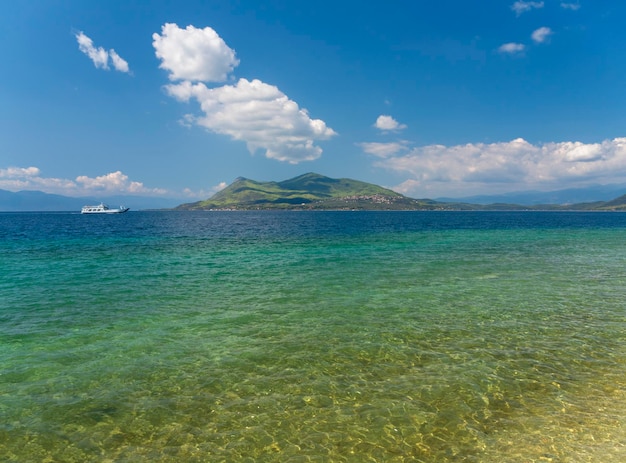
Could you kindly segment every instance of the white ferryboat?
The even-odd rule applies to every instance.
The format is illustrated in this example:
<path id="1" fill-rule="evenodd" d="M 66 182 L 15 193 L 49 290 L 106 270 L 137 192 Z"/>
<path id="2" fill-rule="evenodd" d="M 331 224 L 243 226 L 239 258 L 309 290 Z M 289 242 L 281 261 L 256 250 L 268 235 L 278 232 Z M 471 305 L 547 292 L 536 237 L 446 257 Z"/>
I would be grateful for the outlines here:
<path id="1" fill-rule="evenodd" d="M 114 214 L 128 212 L 129 208 L 122 206 L 114 209 L 110 208 L 104 203 L 100 203 L 99 205 L 91 206 L 83 206 L 81 210 L 81 214 Z"/>

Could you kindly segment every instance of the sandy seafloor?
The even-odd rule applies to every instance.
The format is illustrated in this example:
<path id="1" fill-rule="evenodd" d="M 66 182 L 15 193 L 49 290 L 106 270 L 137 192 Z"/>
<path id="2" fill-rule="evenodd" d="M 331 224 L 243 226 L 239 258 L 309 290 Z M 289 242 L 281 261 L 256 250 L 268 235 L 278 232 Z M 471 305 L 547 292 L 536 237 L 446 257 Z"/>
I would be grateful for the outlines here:
<path id="1" fill-rule="evenodd" d="M 33 462 L 623 462 L 626 458 L 626 213 L 456 212 L 131 212 L 119 216 L 38 213 L 0 214 L 0 462 Z"/>

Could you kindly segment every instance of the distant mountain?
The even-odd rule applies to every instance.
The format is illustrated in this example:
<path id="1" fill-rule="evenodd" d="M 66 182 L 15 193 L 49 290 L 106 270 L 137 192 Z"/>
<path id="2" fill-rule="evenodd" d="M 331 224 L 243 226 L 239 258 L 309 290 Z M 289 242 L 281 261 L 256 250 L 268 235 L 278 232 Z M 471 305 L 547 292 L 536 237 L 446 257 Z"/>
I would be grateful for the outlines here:
<path id="1" fill-rule="evenodd" d="M 504 203 L 531 206 L 548 204 L 565 205 L 603 201 L 608 201 L 626 193 L 626 184 L 613 184 L 609 185 L 594 185 L 583 188 L 574 188 L 544 192 L 540 191 L 528 191 L 514 192 L 496 195 L 480 195 L 464 197 L 440 197 L 436 198 L 437 201 L 448 202 L 461 202 L 486 205 L 498 203 Z"/>
<path id="2" fill-rule="evenodd" d="M 435 209 L 441 206 L 436 201 L 411 199 L 393 191 L 373 184 L 345 178 L 334 179 L 311 172 L 291 179 L 280 182 L 261 182 L 240 177 L 227 187 L 206 200 L 177 206 L 177 210 L 215 210 L 234 209 L 238 210 L 275 209 L 341 209 L 393 210 Z"/>
<path id="3" fill-rule="evenodd" d="M 373 184 L 345 178 L 334 179 L 311 172 L 282 182 L 261 182 L 240 177 L 227 187 L 206 200 L 180 205 L 174 209 L 181 210 L 259 210 L 282 209 L 319 210 L 492 210 L 521 210 L 626 211 L 626 195 L 605 201 L 574 202 L 569 204 L 559 204 L 555 202 L 543 201 L 536 204 L 520 204 L 511 200 L 525 198 L 518 193 L 483 198 L 491 198 L 490 204 L 471 203 L 467 197 L 464 201 L 455 200 L 439 201 L 427 199 L 412 199 L 390 190 Z M 579 197 L 595 197 L 602 194 L 606 195 L 620 190 L 625 186 L 613 185 L 611 186 L 599 186 L 588 191 L 572 189 L 554 193 L 551 198 L 568 198 L 572 200 Z M 530 199 L 533 192 L 527 192 L 526 200 Z"/>
<path id="4" fill-rule="evenodd" d="M 77 198 L 45 193 L 38 191 L 28 191 L 12 192 L 4 190 L 0 190 L 0 212 L 47 211 L 79 211 L 85 204 L 97 204 L 104 202 L 112 206 L 125 205 L 133 210 L 170 208 L 180 204 L 181 199 L 128 196 L 112 196 L 100 198 L 91 198 L 87 197 Z"/>
<path id="5" fill-rule="evenodd" d="M 71 198 L 59 195 L 48 194 L 38 191 L 22 191 L 17 193 L 4 190 L 0 190 L 0 211 L 7 212 L 30 211 L 60 211 L 79 210 L 82 206 L 82 200 L 75 198 Z"/>
<path id="6" fill-rule="evenodd" d="M 626 211 L 626 194 L 619 197 L 609 201 L 602 201 L 587 203 L 582 203 L 569 206 L 564 206 L 564 209 L 568 210 L 572 210 L 605 211 Z"/>
<path id="7" fill-rule="evenodd" d="M 239 177 L 231 185 L 206 200 L 181 205 L 181 199 L 129 196 L 112 196 L 99 198 L 87 197 L 77 198 L 32 191 L 12 192 L 0 189 L 0 212 L 44 211 L 79 211 L 83 205 L 104 202 L 112 206 L 125 205 L 133 211 L 149 209 L 206 210 L 297 209 L 310 210 L 541 210 L 626 211 L 626 185 L 610 185 L 550 192 L 527 192 L 490 196 L 476 196 L 463 198 L 413 199 L 374 184 L 344 178 L 334 179 L 313 173 L 309 173 L 281 182 L 261 182 Z"/>

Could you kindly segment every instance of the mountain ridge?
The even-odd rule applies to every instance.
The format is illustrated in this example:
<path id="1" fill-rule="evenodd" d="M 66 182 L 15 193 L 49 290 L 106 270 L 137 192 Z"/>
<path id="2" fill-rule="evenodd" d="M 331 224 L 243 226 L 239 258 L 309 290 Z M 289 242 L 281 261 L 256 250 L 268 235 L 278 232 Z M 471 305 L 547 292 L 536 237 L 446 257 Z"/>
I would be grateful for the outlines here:
<path id="1" fill-rule="evenodd" d="M 206 200 L 179 205 L 176 210 L 209 210 L 290 209 L 387 209 L 396 210 L 431 209 L 435 207 L 436 202 L 429 200 L 418 200 L 409 198 L 391 190 L 369 183 L 346 178 L 335 179 L 315 173 L 307 173 L 293 178 L 281 181 L 260 182 L 239 176 L 233 183 Z"/>
<path id="2" fill-rule="evenodd" d="M 311 172 L 287 180 L 264 182 L 239 177 L 227 187 L 206 200 L 182 204 L 174 210 L 253 210 L 276 209 L 327 210 L 544 210 L 617 211 L 626 210 L 626 195 L 606 201 L 594 201 L 571 204 L 540 204 L 524 205 L 507 202 L 497 202 L 490 204 L 480 204 L 458 201 L 446 201 L 410 198 L 386 188 L 373 184 L 345 178 L 335 179 Z M 621 187 L 615 185 L 616 191 Z M 571 194 L 572 189 L 566 191 Z"/>
<path id="3" fill-rule="evenodd" d="M 0 189 L 0 212 L 51 212 L 80 211 L 85 204 L 96 204 L 103 202 L 112 205 L 118 205 L 123 204 L 130 207 L 132 211 L 143 209 L 161 209 L 174 207 L 182 202 L 182 198 L 164 198 L 124 195 L 119 195 L 103 197 L 71 197 L 32 190 L 25 190 L 14 192 Z"/>
<path id="4" fill-rule="evenodd" d="M 91 197 L 70 197 L 36 191 L 13 192 L 0 189 L 0 212 L 48 212 L 79 211 L 84 204 L 104 202 L 111 204 L 123 204 L 135 211 L 143 209 L 204 210 L 290 209 L 337 210 L 560 210 L 583 211 L 626 211 L 626 184 L 594 185 L 587 188 L 559 190 L 548 192 L 531 191 L 510 193 L 500 195 L 459 198 L 413 199 L 374 184 L 346 178 L 335 179 L 314 173 L 307 173 L 282 181 L 262 182 L 238 176 L 229 186 L 207 199 L 190 203 L 181 203 L 181 199 L 131 196 L 112 196 L 95 199 Z M 542 198 L 560 200 L 567 198 L 569 202 L 578 198 L 588 198 L 592 200 L 566 204 L 541 201 Z M 526 204 L 514 201 L 523 198 L 531 202 Z"/>
<path id="5" fill-rule="evenodd" d="M 446 202 L 460 202 L 484 205 L 498 203 L 509 203 L 530 206 L 536 205 L 555 204 L 563 205 L 572 204 L 588 203 L 600 201 L 610 201 L 626 193 L 626 184 L 613 184 L 605 185 L 595 184 L 582 188 L 571 188 L 547 191 L 527 190 L 497 194 L 488 194 L 457 197 L 440 197 L 432 198 L 437 201 Z"/>

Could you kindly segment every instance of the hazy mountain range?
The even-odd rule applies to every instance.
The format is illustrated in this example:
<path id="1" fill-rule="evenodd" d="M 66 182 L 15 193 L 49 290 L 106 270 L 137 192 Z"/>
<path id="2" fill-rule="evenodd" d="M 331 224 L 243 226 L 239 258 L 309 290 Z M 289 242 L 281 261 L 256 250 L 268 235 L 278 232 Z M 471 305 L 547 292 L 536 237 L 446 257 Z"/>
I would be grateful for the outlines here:
<path id="1" fill-rule="evenodd" d="M 60 195 L 44 193 L 39 191 L 26 191 L 12 192 L 4 190 L 0 190 L 0 211 L 4 212 L 37 211 L 75 211 L 80 212 L 82 206 L 90 204 L 98 204 L 102 202 L 116 207 L 120 205 L 124 205 L 131 208 L 131 210 L 154 209 L 171 208 L 180 204 L 182 200 L 179 198 L 164 198 L 129 196 L 111 196 L 99 198 L 87 197 L 69 197 Z"/>
<path id="2" fill-rule="evenodd" d="M 620 197 L 626 193 L 626 184 L 596 185 L 584 188 L 566 189 L 547 192 L 526 191 L 503 194 L 462 197 L 441 197 L 434 199 L 413 199 L 376 185 L 349 179 L 334 179 L 313 173 L 309 173 L 281 182 L 262 182 L 238 177 L 231 185 L 210 198 L 193 203 L 185 203 L 179 198 L 164 198 L 129 196 L 87 197 L 78 198 L 33 191 L 12 192 L 0 189 L 0 212 L 36 211 L 79 211 L 83 205 L 104 202 L 112 206 L 124 205 L 134 210 L 178 208 L 183 210 L 206 209 L 269 209 L 301 207 L 305 204 L 307 209 L 435 209 L 442 208 L 479 209 L 487 205 L 500 205 L 488 209 L 501 208 L 505 205 L 522 207 L 544 205 L 581 205 L 580 209 L 602 209 L 605 205 L 598 202 L 606 202 L 613 208 L 622 201 Z"/>
<path id="3" fill-rule="evenodd" d="M 546 192 L 538 191 L 527 191 L 513 192 L 496 195 L 479 195 L 464 197 L 442 197 L 434 198 L 435 200 L 445 202 L 464 202 L 478 204 L 510 203 L 514 204 L 525 205 L 555 204 L 560 205 L 594 202 L 599 201 L 609 201 L 622 195 L 626 194 L 626 184 L 614 184 L 610 185 L 594 185 L 583 188 L 573 188 Z"/>

